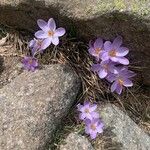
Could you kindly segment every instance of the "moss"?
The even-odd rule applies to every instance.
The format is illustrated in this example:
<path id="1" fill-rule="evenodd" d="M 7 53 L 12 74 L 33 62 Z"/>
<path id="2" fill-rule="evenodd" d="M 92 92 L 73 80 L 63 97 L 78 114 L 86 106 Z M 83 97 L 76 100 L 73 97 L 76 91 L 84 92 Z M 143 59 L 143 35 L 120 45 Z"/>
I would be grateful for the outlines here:
<path id="1" fill-rule="evenodd" d="M 115 8 L 120 9 L 118 10 L 125 9 L 126 8 L 125 1 L 123 0 L 114 0 Z"/>

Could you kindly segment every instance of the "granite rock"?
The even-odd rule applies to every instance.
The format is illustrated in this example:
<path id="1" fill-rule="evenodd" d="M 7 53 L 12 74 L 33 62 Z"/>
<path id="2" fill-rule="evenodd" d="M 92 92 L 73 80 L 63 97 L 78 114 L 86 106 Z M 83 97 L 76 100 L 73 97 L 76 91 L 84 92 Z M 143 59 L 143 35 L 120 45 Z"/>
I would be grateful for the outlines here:
<path id="1" fill-rule="evenodd" d="M 61 147 L 58 149 L 63 150 L 94 150 L 94 149 L 91 144 L 88 140 L 88 139 L 83 136 L 82 136 L 77 133 L 73 133 L 75 132 L 71 133 L 67 136 L 67 137 L 64 142 L 66 143 L 59 146 Z"/>
<path id="2" fill-rule="evenodd" d="M 107 135 L 109 131 L 110 135 L 112 142 L 113 144 L 113 142 L 120 145 L 120 148 L 116 150 L 149 150 L 150 148 L 150 137 L 140 128 L 138 126 L 135 122 L 132 121 L 130 117 L 117 107 L 114 105 L 107 105 L 98 109 L 101 115 L 103 121 L 105 125 L 104 135 L 103 135 L 104 137 L 107 131 Z M 101 149 L 101 148 L 102 147 L 98 148 Z M 107 139 L 106 136 L 105 138 Z"/>
<path id="3" fill-rule="evenodd" d="M 38 150 L 46 149 L 47 144 L 52 140 L 53 136 L 52 136 L 58 124 L 61 123 L 61 118 L 65 116 L 73 103 L 77 95 L 78 91 L 80 87 L 80 83 L 77 77 L 71 69 L 72 68 L 58 64 L 54 65 L 43 66 L 43 69 L 33 72 L 29 72 L 25 71 L 17 77 L 9 84 L 0 89 L 0 150 L 35 150 L 40 149 Z"/>

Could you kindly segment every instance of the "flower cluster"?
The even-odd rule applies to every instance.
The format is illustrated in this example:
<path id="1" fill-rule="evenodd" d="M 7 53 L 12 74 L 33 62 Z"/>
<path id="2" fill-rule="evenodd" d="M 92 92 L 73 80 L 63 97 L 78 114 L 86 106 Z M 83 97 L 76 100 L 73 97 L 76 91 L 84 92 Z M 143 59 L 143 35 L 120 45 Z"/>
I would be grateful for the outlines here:
<path id="1" fill-rule="evenodd" d="M 102 133 L 103 131 L 103 126 L 104 126 L 102 122 L 99 118 L 99 114 L 100 113 L 96 112 L 97 106 L 96 104 L 92 104 L 89 102 L 84 102 L 84 104 L 83 105 L 79 104 L 78 104 L 77 108 L 78 106 L 78 111 L 80 112 L 79 116 L 80 120 L 84 121 L 85 125 L 85 133 L 89 135 L 90 135 L 91 139 L 95 139 L 98 133 Z"/>
<path id="2" fill-rule="evenodd" d="M 108 41 L 102 42 L 104 41 L 100 38 L 97 38 L 94 42 L 90 41 L 88 50 L 91 55 L 95 57 L 96 61 L 96 64 L 93 64 L 91 68 L 92 71 L 98 74 L 98 76 L 102 79 L 107 79 L 111 84 L 112 82 L 111 88 L 111 92 L 115 92 L 114 91 L 119 94 L 123 93 L 122 92 L 123 86 L 128 87 L 134 86 L 130 78 L 136 75 L 135 74 L 133 71 L 128 70 L 127 64 L 128 65 L 129 65 L 129 61 L 125 56 L 129 53 L 129 49 L 125 47 L 122 46 L 122 38 L 123 37 L 119 36 L 115 38 L 113 42 Z"/>
<path id="3" fill-rule="evenodd" d="M 29 48 L 31 49 L 32 55 L 33 56 L 25 56 L 23 60 L 22 61 L 24 69 L 28 70 L 29 71 L 34 71 L 38 66 L 38 61 L 35 57 L 37 53 L 43 53 L 45 49 L 49 47 L 52 44 L 54 44 L 56 47 L 59 43 L 59 37 L 63 36 L 65 33 L 66 32 L 64 28 L 61 27 L 56 29 L 56 24 L 53 18 L 51 18 L 47 21 L 49 22 L 45 22 L 44 20 L 40 19 L 37 20 L 37 23 L 39 27 L 41 30 L 37 31 L 35 34 L 35 38 L 29 42 Z"/>

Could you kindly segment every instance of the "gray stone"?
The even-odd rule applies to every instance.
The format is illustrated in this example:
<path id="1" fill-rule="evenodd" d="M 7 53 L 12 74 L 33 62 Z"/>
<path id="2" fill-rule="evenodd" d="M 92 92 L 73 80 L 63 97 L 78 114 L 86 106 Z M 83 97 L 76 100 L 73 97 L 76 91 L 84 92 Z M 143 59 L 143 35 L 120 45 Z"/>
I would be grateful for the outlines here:
<path id="1" fill-rule="evenodd" d="M 37 27 L 36 20 L 40 18 L 46 19 L 52 17 L 58 20 L 60 26 L 63 26 L 72 31 L 77 32 L 77 36 L 81 36 L 88 41 L 88 40 L 97 36 L 100 36 L 107 40 L 113 39 L 118 34 L 124 36 L 124 43 L 130 50 L 129 58 L 132 66 L 141 71 L 138 78 L 140 83 L 144 81 L 144 84 L 150 85 L 150 73 L 149 69 L 150 63 L 150 26 L 150 4 L 149 0 L 93 0 L 44 0 L 0 0 L 0 22 L 17 28 L 23 29 L 27 29 L 34 32 Z"/>
<path id="2" fill-rule="evenodd" d="M 66 143 L 59 146 L 61 147 L 58 149 L 63 150 L 94 150 L 94 149 L 91 144 L 88 140 L 88 139 L 83 136 L 82 136 L 77 133 L 70 133 L 67 137 L 64 142 Z"/>
<path id="3" fill-rule="evenodd" d="M 80 83 L 77 77 L 71 69 L 72 68 L 57 64 L 53 65 L 45 66 L 42 70 L 38 70 L 34 72 L 29 72 L 25 71 L 17 77 L 9 84 L 0 89 L 0 150 L 40 150 L 45 149 L 46 144 L 51 141 L 53 137 L 52 135 L 55 130 L 56 126 L 61 122 L 61 118 L 65 116 L 70 107 L 73 103 L 80 87 Z"/>
<path id="4" fill-rule="evenodd" d="M 150 137 L 139 128 L 136 123 L 135 123 L 122 111 L 119 108 L 114 105 L 107 105 L 102 108 L 99 108 L 99 111 L 102 117 L 102 119 L 105 125 L 106 130 L 110 130 L 111 134 L 114 134 L 113 138 L 112 136 L 112 141 L 115 141 L 116 143 L 120 143 L 122 146 L 121 150 L 149 150 L 150 148 Z M 105 135 L 105 130 L 104 133 Z M 119 150 L 118 148 L 117 150 Z"/>
<path id="5" fill-rule="evenodd" d="M 13 44 L 7 43 L 7 45 L 1 45 L 0 43 L 0 88 L 1 88 L 5 85 L 10 82 L 17 76 L 22 72 L 22 69 L 19 56 L 17 55 L 20 55 L 16 53 L 16 49 L 14 45 L 13 47 Z M 1 44 L 1 39 L 0 42 Z"/>

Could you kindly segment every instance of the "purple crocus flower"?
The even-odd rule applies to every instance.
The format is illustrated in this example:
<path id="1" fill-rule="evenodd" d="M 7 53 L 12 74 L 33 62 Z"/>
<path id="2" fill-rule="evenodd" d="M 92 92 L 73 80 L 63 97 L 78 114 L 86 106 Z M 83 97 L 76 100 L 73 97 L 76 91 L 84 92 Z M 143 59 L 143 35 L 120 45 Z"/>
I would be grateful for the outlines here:
<path id="1" fill-rule="evenodd" d="M 111 92 L 117 91 L 115 92 L 118 93 L 120 95 L 122 92 L 123 86 L 127 87 L 131 87 L 133 86 L 133 82 L 128 78 L 130 78 L 136 75 L 133 71 L 128 70 L 128 68 L 126 67 L 118 67 L 118 70 L 116 74 L 110 74 L 107 76 L 107 80 L 110 82 L 114 82 L 113 83 L 111 86 Z"/>
<path id="2" fill-rule="evenodd" d="M 108 60 L 112 60 L 110 61 L 121 63 L 119 64 L 127 65 L 129 64 L 129 60 L 123 56 L 126 56 L 127 55 L 129 51 L 128 48 L 120 46 L 122 45 L 122 38 L 123 37 L 119 36 L 118 37 L 114 39 L 113 43 L 109 42 L 111 41 L 106 41 L 104 44 L 104 50 L 101 58 L 103 61 Z"/>
<path id="3" fill-rule="evenodd" d="M 29 47 L 31 48 L 32 52 L 32 56 L 33 56 L 38 52 L 39 52 L 43 53 L 44 49 L 42 46 L 44 46 L 42 44 L 43 40 L 41 39 L 37 39 L 35 38 L 29 42 Z"/>
<path id="4" fill-rule="evenodd" d="M 102 133 L 103 131 L 103 126 L 104 126 L 102 122 L 101 123 L 100 119 L 95 119 L 91 120 L 87 120 L 85 121 L 86 125 L 85 130 L 86 134 L 89 134 L 91 138 L 91 139 L 95 139 L 98 133 Z"/>
<path id="5" fill-rule="evenodd" d="M 81 112 L 79 116 L 80 119 L 83 120 L 88 119 L 92 120 L 94 118 L 99 118 L 99 114 L 96 112 L 95 112 L 97 108 L 97 105 L 96 104 L 92 104 L 89 102 L 84 102 L 84 105 L 78 104 L 77 108 L 78 106 L 78 111 L 80 111 Z"/>
<path id="6" fill-rule="evenodd" d="M 93 45 L 91 41 L 89 43 L 89 50 L 88 48 L 89 53 L 97 59 L 98 62 L 101 55 L 103 48 L 103 40 L 101 38 L 97 38 L 94 43 Z"/>
<path id="7" fill-rule="evenodd" d="M 93 64 L 91 68 L 92 71 L 97 73 L 98 75 L 101 79 L 105 78 L 108 74 L 109 72 L 113 73 L 117 73 L 117 68 L 116 68 L 114 63 L 108 60 L 106 61 L 101 61 L 101 63 L 99 64 Z"/>
<path id="8" fill-rule="evenodd" d="M 48 23 L 41 19 L 38 19 L 37 22 L 38 26 L 43 30 L 40 30 L 35 33 L 35 37 L 37 37 L 39 39 L 44 39 L 41 46 L 42 46 L 43 49 L 46 49 L 52 42 L 54 45 L 58 45 L 59 43 L 59 37 L 63 36 L 65 33 L 66 32 L 64 28 L 60 28 L 56 29 L 56 24 L 53 18 L 50 18 L 48 21 Z"/>
<path id="9" fill-rule="evenodd" d="M 35 70 L 38 66 L 38 60 L 35 58 L 29 56 L 25 56 L 22 61 L 23 67 L 25 70 L 31 71 L 35 71 Z"/>

